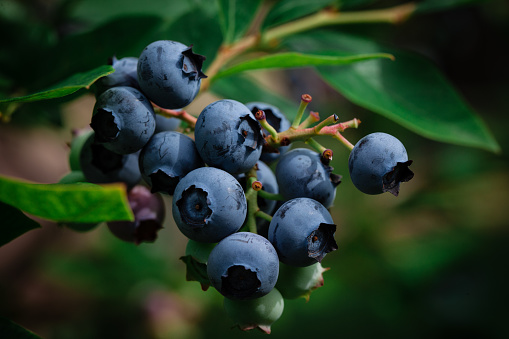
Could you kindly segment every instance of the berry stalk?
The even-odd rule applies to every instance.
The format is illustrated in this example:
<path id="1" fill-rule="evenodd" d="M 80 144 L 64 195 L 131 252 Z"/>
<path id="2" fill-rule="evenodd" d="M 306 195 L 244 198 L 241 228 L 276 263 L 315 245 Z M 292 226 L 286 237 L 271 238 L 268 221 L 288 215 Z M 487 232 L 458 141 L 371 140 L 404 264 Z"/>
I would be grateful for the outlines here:
<path id="1" fill-rule="evenodd" d="M 197 118 L 192 115 L 188 113 L 184 110 L 180 110 L 166 109 L 153 104 L 155 113 L 168 118 L 177 118 L 181 120 L 186 122 L 189 126 L 190 127 L 194 129 L 194 128 L 196 124 Z"/>

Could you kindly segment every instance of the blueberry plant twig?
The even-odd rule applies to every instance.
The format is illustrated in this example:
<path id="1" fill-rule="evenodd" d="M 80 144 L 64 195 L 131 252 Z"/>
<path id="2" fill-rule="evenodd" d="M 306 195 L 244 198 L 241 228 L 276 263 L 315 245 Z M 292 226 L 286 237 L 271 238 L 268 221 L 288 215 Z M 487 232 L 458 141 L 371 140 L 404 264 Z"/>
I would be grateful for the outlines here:
<path id="1" fill-rule="evenodd" d="M 267 30 L 263 32 L 260 31 L 260 24 L 266 16 L 267 11 L 263 10 L 258 11 L 252 21 L 251 26 L 246 35 L 240 39 L 230 44 L 223 44 L 220 48 L 215 58 L 205 72 L 209 77 L 202 80 L 200 92 L 204 92 L 208 90 L 211 82 L 222 67 L 247 51 L 254 48 L 274 48 L 278 46 L 280 40 L 288 36 L 312 29 L 326 26 L 346 24 L 371 23 L 381 23 L 398 24 L 404 21 L 413 14 L 416 8 L 416 2 L 410 2 L 405 4 L 383 9 L 359 11 L 344 12 L 333 9 L 325 9 L 316 13 Z M 270 5 L 271 1 L 267 1 L 268 5 Z"/>
<path id="2" fill-rule="evenodd" d="M 257 199 L 257 193 L 261 190 L 262 184 L 257 180 L 256 171 L 256 165 L 246 174 L 247 178 L 246 189 L 246 194 L 245 194 L 247 202 L 247 213 L 245 225 L 250 232 L 257 234 L 256 219 L 255 215 L 259 210 Z"/>
<path id="3" fill-rule="evenodd" d="M 155 113 L 168 118 L 177 118 L 187 123 L 189 127 L 194 128 L 196 124 L 197 118 L 183 110 L 178 110 L 168 109 L 162 108 L 154 104 L 152 104 L 154 108 Z"/>

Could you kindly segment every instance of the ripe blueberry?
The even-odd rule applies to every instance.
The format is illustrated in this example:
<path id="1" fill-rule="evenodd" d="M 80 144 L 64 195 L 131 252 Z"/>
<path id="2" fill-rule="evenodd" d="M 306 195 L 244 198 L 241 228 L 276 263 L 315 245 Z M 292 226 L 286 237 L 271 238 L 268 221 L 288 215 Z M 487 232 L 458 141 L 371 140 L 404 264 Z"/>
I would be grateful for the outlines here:
<path id="1" fill-rule="evenodd" d="M 155 130 L 155 115 L 152 106 L 146 97 L 138 90 L 131 87 L 122 86 L 120 87 L 114 87 L 107 90 L 99 96 L 94 107 L 94 111 L 90 125 L 95 132 L 96 137 L 96 141 L 104 145 L 104 147 L 118 154 L 127 154 L 136 152 L 142 148 L 152 136 Z"/>
<path id="2" fill-rule="evenodd" d="M 79 160 L 81 170 L 87 181 L 93 183 L 101 184 L 101 183 L 124 182 L 129 189 L 135 186 L 141 179 L 141 175 L 138 163 L 138 153 L 125 154 L 125 155 L 118 154 L 107 149 L 102 144 L 94 143 L 95 135 L 91 133 L 81 149 Z"/>
<path id="3" fill-rule="evenodd" d="M 287 200 L 300 197 L 306 197 L 316 200 L 328 208 L 331 207 L 334 201 L 337 186 L 340 182 L 341 176 L 332 173 L 333 168 L 325 165 L 321 162 L 319 153 L 303 148 L 296 148 L 282 155 L 277 165 L 275 172 L 281 195 Z"/>
<path id="4" fill-rule="evenodd" d="M 349 170 L 352 181 L 356 188 L 362 192 L 368 194 L 380 194 L 385 192 L 389 192 L 396 196 L 399 194 L 400 182 L 406 182 L 412 179 L 414 174 L 408 167 L 413 162 L 408 157 L 404 146 L 399 140 L 391 135 L 385 133 L 377 132 L 368 135 L 359 140 L 351 152 L 349 158 Z"/>
<path id="5" fill-rule="evenodd" d="M 247 107 L 238 101 L 225 99 L 217 101 L 209 105 L 202 111 L 197 120 L 195 130 L 195 139 L 197 148 L 202 158 L 208 165 L 220 168 L 232 174 L 244 173 L 251 169 L 259 159 L 261 154 L 264 141 L 260 125 L 251 112 Z"/>
<path id="6" fill-rule="evenodd" d="M 114 55 L 110 62 L 111 66 L 115 69 L 115 72 L 99 79 L 94 83 L 95 87 L 95 93 L 96 97 L 103 93 L 106 90 L 113 87 L 123 86 L 127 86 L 132 87 L 139 89 L 137 74 L 137 68 L 138 58 L 132 57 L 128 57 L 117 59 Z"/>
<path id="7" fill-rule="evenodd" d="M 246 217 L 247 211 L 247 202 L 242 187 L 234 177 L 225 171 L 212 167 L 202 167 L 189 172 L 177 185 L 174 192 L 172 207 L 173 217 L 180 231 L 190 239 L 201 242 L 217 242 L 240 229 Z"/>
<path id="8" fill-rule="evenodd" d="M 139 160 L 140 168 L 143 178 L 151 188 L 153 193 L 158 192 L 169 194 L 173 194 L 175 188 L 181 178 L 191 171 L 204 165 L 196 149 L 194 141 L 189 137 L 181 133 L 169 131 L 154 134 L 150 141 L 145 145 L 140 153 Z"/>
<path id="9" fill-rule="evenodd" d="M 184 107 L 190 104 L 199 92 L 201 83 L 201 79 L 207 77 L 202 71 L 202 64 L 206 57 L 193 53 L 192 48 L 178 42 L 166 40 L 160 40 L 150 44 L 144 49 L 139 58 L 138 63 L 138 81 L 142 90 L 152 102 L 161 107 L 171 109 L 175 109 Z"/>
<path id="10" fill-rule="evenodd" d="M 225 238 L 212 250 L 208 259 L 207 267 L 207 271 L 211 285 L 227 298 L 237 300 L 242 300 L 258 298 L 268 294 L 272 290 L 276 283 L 279 269 L 279 262 L 277 254 L 274 248 L 270 242 L 262 236 L 248 232 L 237 232 Z"/>
<path id="11" fill-rule="evenodd" d="M 286 264 L 294 266 L 302 267 L 311 265 L 321 261 L 326 254 L 337 249 L 337 245 L 334 239 L 334 234 L 336 230 L 336 226 L 333 222 L 332 218 L 326 208 L 321 204 L 313 199 L 305 198 L 297 198 L 285 202 L 276 212 L 273 217 L 269 227 L 268 236 L 269 241 L 273 244 L 277 251 L 280 261 Z"/>

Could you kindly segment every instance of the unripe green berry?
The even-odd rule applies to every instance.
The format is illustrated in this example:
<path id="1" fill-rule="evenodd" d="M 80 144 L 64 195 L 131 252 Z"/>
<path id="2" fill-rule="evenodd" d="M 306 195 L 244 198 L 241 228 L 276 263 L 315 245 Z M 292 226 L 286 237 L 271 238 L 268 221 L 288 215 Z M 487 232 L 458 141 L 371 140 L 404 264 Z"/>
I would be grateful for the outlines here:
<path id="1" fill-rule="evenodd" d="M 329 269 L 327 268 L 323 268 L 320 263 L 318 263 L 304 267 L 296 267 L 280 263 L 280 270 L 278 280 L 276 286 L 279 290 L 285 299 L 294 299 L 302 297 L 309 301 L 310 294 L 316 289 L 324 285 L 324 280 L 322 274 Z"/>
<path id="2" fill-rule="evenodd" d="M 275 287 L 268 294 L 259 298 L 247 300 L 232 300 L 224 297 L 224 308 L 227 314 L 236 324 L 241 330 L 245 331 L 257 328 L 270 335 L 271 330 L 271 326 L 275 321 L 279 319 L 283 312 L 284 308 L 284 300 L 280 292 Z"/>

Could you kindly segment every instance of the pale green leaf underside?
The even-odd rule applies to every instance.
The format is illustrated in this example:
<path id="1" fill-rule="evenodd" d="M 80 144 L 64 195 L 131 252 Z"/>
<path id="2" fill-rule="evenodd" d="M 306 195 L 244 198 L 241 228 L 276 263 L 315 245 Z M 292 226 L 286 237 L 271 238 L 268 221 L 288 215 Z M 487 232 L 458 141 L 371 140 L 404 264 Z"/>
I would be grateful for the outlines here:
<path id="1" fill-rule="evenodd" d="M 384 53 L 366 54 L 352 54 L 336 56 L 330 55 L 320 55 L 306 54 L 294 52 L 288 52 L 265 56 L 240 63 L 218 73 L 214 78 L 219 78 L 228 76 L 242 72 L 247 71 L 263 69 L 279 69 L 315 66 L 336 65 L 344 65 L 372 59 L 383 58 L 393 59 L 392 55 Z"/>
<path id="2" fill-rule="evenodd" d="M 71 94 L 94 83 L 98 78 L 105 76 L 114 72 L 114 68 L 112 66 L 104 65 L 83 73 L 78 73 L 55 85 L 48 89 L 35 93 L 19 97 L 5 99 L 1 99 L 0 103 L 23 102 L 31 102 L 52 99 L 63 97 Z"/>
<path id="3" fill-rule="evenodd" d="M 133 215 L 128 203 L 124 184 L 119 183 L 102 185 L 88 184 L 43 184 L 31 183 L 0 176 L 0 200 L 29 214 L 54 221 L 69 222 L 97 222 L 119 220 L 133 220 Z"/>

